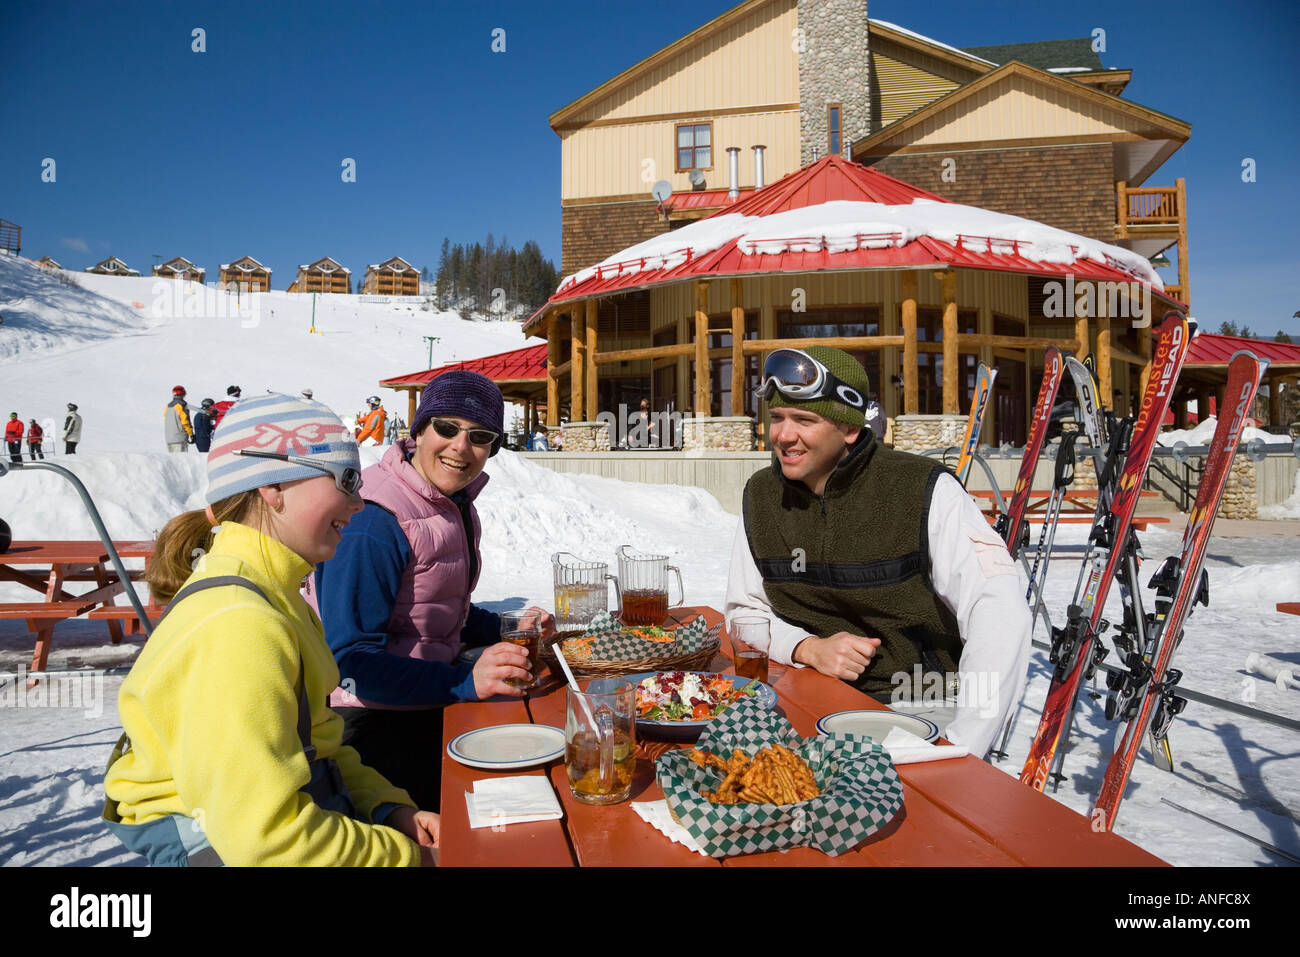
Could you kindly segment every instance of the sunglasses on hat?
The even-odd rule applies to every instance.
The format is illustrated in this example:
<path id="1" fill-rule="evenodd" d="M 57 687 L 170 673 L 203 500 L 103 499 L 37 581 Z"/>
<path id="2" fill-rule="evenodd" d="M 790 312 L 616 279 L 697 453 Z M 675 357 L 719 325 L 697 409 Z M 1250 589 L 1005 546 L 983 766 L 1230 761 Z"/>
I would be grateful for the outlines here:
<path id="1" fill-rule="evenodd" d="M 279 460 L 312 468 L 333 476 L 338 489 L 348 495 L 358 493 L 363 483 L 359 469 L 300 456 L 256 450 L 243 449 L 235 451 L 238 455 Z"/>
<path id="2" fill-rule="evenodd" d="M 431 426 L 438 435 L 445 439 L 453 439 L 461 432 L 466 432 L 470 443 L 476 446 L 490 446 L 500 437 L 498 433 L 490 429 L 475 427 L 462 427 L 447 419 L 435 417 L 430 420 Z"/>
<path id="3" fill-rule="evenodd" d="M 864 410 L 867 402 L 862 394 L 832 374 L 826 366 L 801 350 L 788 348 L 774 350 L 765 362 L 758 394 L 762 399 L 769 399 L 776 392 L 795 403 L 825 398 L 839 401 L 855 409 Z"/>

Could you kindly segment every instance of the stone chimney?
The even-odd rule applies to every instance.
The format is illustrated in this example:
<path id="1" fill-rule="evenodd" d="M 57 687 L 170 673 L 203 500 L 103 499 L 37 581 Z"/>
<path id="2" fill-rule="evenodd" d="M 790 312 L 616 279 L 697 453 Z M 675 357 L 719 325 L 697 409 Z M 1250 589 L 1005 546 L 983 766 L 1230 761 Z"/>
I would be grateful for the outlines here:
<path id="1" fill-rule="evenodd" d="M 798 27 L 801 32 L 795 39 L 799 62 L 801 164 L 812 162 L 814 146 L 820 156 L 829 152 L 829 105 L 840 104 L 840 155 L 850 159 L 851 144 L 869 134 L 871 125 L 870 103 L 871 99 L 867 0 L 797 0 Z"/>

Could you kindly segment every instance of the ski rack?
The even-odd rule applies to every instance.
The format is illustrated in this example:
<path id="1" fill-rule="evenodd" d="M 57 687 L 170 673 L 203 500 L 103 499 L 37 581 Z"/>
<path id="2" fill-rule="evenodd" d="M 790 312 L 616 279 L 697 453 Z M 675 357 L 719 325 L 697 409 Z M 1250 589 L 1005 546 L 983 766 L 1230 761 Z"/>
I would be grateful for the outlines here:
<path id="1" fill-rule="evenodd" d="M 17 463 L 0 460 L 0 479 L 13 470 L 43 469 L 52 471 L 64 477 L 76 490 L 92 521 L 123 587 L 125 593 L 147 637 L 152 634 L 153 627 L 135 590 L 132 580 L 123 563 L 88 491 L 78 477 L 66 467 L 44 461 Z"/>
<path id="2" fill-rule="evenodd" d="M 971 453 L 971 458 L 982 467 L 989 481 L 999 512 L 1003 513 L 1007 512 L 1007 504 L 1001 495 L 998 481 L 984 457 L 976 450 Z M 953 445 L 948 447 L 928 449 L 915 454 L 927 457 L 936 457 L 945 458 L 953 453 L 960 454 L 961 450 Z"/>

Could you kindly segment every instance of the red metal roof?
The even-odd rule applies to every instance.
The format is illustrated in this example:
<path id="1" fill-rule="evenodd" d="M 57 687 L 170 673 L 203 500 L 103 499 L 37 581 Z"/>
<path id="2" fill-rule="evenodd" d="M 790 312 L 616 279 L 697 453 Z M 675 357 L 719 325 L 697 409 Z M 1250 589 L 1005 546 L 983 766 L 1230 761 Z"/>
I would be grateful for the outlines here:
<path id="1" fill-rule="evenodd" d="M 684 262 L 668 268 L 645 268 L 641 259 L 610 263 L 556 294 L 524 323 L 526 333 L 547 307 L 574 300 L 603 296 L 624 290 L 698 278 L 772 273 L 951 266 L 1018 273 L 1058 276 L 1073 275 L 1076 279 L 1118 282 L 1134 282 L 1134 277 L 1116 264 L 1081 259 L 1069 264 L 1038 262 L 1019 255 L 1022 242 L 995 237 L 960 236 L 955 244 L 922 237 L 902 245 L 834 252 L 825 251 L 743 254 L 734 239 L 710 253 L 693 257 L 687 249 Z M 788 175 L 718 211 L 713 216 L 737 214 L 760 217 L 834 201 L 871 202 L 892 205 L 908 205 L 918 198 L 943 203 L 952 201 L 872 169 L 832 155 Z M 875 240 L 901 241 L 901 233 L 857 237 L 860 243 Z M 1153 290 L 1165 303 L 1181 304 Z"/>
<path id="2" fill-rule="evenodd" d="M 380 381 L 380 387 L 395 388 L 401 386 L 424 386 L 442 374 L 454 370 L 466 370 L 478 372 L 497 382 L 524 380 L 544 380 L 546 375 L 547 345 L 541 344 L 470 360 L 458 361 L 434 368 L 394 377 Z"/>
<path id="3" fill-rule="evenodd" d="M 1237 351 L 1245 349 L 1275 365 L 1300 365 L 1300 345 L 1279 343 L 1260 339 L 1207 333 L 1200 333 L 1192 339 L 1185 365 L 1226 365 Z"/>
<path id="4" fill-rule="evenodd" d="M 674 194 L 665 204 L 674 211 L 702 209 L 712 209 L 731 206 L 755 193 L 754 188 L 740 189 L 740 193 L 735 202 L 729 198 L 727 189 L 715 190 L 694 190 Z"/>

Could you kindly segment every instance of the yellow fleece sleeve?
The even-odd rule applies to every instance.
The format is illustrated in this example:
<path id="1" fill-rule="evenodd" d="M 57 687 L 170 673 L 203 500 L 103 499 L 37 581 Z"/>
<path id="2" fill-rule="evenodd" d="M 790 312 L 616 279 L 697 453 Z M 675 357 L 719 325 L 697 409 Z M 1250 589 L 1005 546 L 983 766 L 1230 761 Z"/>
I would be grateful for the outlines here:
<path id="1" fill-rule="evenodd" d="M 307 762 L 296 732 L 299 652 L 286 620 L 256 600 L 231 599 L 226 589 L 216 589 L 186 600 L 187 633 L 158 664 L 148 682 L 149 717 L 169 755 L 178 796 L 199 823 L 222 860 L 229 865 L 418 865 L 418 845 L 392 828 L 369 825 L 320 808 L 300 789 L 310 779 Z"/>

